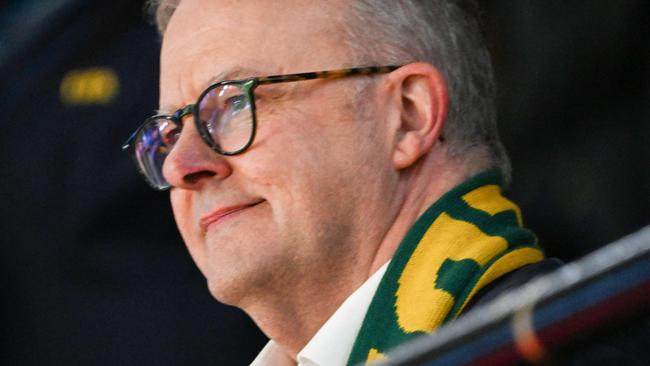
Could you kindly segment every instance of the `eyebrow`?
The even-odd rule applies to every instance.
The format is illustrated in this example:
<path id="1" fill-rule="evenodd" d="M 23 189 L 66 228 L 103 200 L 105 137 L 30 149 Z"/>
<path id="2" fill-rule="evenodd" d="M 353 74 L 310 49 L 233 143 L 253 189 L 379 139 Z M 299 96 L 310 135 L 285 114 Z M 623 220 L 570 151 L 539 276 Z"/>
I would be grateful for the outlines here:
<path id="1" fill-rule="evenodd" d="M 214 84 L 222 81 L 256 77 L 262 76 L 263 73 L 259 71 L 254 69 L 241 66 L 237 66 L 221 72 L 215 75 L 208 80 L 203 86 L 200 90 L 205 90 L 210 86 Z M 178 108 L 168 106 L 164 106 L 154 111 L 156 115 L 172 115 Z"/>
<path id="2" fill-rule="evenodd" d="M 255 69 L 241 66 L 235 66 L 229 70 L 219 73 L 214 76 L 208 80 L 207 85 L 204 86 L 204 89 L 215 83 L 228 80 L 234 80 L 238 79 L 247 78 L 258 77 L 263 76 L 263 72 Z"/>

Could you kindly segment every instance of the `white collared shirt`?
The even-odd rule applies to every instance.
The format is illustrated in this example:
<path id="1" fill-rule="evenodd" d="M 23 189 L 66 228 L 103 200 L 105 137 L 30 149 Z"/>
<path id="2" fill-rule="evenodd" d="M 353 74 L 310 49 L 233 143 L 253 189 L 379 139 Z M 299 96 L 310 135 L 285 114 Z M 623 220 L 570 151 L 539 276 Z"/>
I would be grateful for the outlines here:
<path id="1" fill-rule="evenodd" d="M 364 319 L 371 301 L 387 268 L 389 261 L 382 266 L 361 285 L 356 291 L 351 294 L 317 332 L 303 349 L 297 355 L 298 366 L 342 366 L 346 364 L 352 349 L 353 345 Z M 296 364 L 286 352 L 271 339 L 251 364 L 251 366 L 295 366 Z"/>

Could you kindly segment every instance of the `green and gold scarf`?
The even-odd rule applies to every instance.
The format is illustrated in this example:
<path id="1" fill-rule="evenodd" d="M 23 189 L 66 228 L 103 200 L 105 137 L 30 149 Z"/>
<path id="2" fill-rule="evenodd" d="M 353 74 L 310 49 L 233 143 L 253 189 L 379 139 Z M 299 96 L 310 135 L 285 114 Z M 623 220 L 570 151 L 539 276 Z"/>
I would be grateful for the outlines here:
<path id="1" fill-rule="evenodd" d="M 523 227 L 520 210 L 514 203 L 502 196 L 500 175 L 493 170 L 479 174 L 451 190 L 438 200 L 419 218 L 401 243 L 383 277 L 370 305 L 348 361 L 348 366 L 380 359 L 392 348 L 417 336 L 432 332 L 447 322 L 459 316 L 467 304 L 480 289 L 501 276 L 525 265 L 543 260 L 543 254 L 533 233 Z"/>

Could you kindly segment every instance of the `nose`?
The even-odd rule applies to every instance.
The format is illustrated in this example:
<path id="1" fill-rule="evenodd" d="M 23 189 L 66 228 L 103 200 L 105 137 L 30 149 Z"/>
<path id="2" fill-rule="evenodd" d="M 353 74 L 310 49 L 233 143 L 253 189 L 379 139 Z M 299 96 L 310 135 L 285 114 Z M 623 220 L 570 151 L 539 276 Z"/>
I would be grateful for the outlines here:
<path id="1" fill-rule="evenodd" d="M 173 148 L 165 160 L 163 167 L 163 175 L 172 187 L 194 190 L 198 189 L 214 178 L 219 179 L 226 179 L 232 172 L 232 168 L 225 158 L 211 149 L 201 138 L 192 120 L 192 116 L 187 116 L 181 134 Z"/>

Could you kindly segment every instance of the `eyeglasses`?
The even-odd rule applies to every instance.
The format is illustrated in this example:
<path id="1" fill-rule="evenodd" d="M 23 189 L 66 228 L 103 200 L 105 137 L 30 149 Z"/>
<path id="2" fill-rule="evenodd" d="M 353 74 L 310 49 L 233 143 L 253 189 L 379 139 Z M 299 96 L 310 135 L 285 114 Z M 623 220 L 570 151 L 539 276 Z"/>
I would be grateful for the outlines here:
<path id="1" fill-rule="evenodd" d="M 389 65 L 390 66 L 365 67 L 249 78 L 241 80 L 231 80 L 218 82 L 209 86 L 199 97 L 196 103 L 188 105 L 178 110 L 172 115 L 156 115 L 147 119 L 127 140 L 122 149 L 132 148 L 134 160 L 138 169 L 147 183 L 157 190 L 165 190 L 171 187 L 164 177 L 162 171 L 164 162 L 176 143 L 183 127 L 183 117 L 192 114 L 196 128 L 203 141 L 213 150 L 219 154 L 228 156 L 240 154 L 252 145 L 257 127 L 254 90 L 261 85 L 316 79 L 331 79 L 391 72 L 401 66 Z"/>

